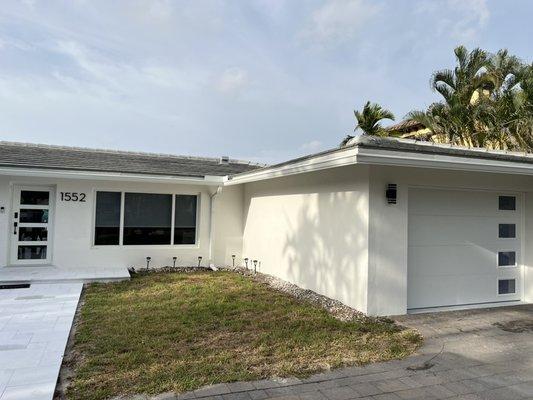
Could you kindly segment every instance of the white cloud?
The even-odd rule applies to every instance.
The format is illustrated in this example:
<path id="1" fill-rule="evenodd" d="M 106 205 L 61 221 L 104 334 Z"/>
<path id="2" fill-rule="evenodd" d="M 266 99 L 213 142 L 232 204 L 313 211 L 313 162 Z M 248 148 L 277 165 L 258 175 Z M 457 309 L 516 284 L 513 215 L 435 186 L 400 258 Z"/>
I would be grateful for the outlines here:
<path id="1" fill-rule="evenodd" d="M 324 147 L 323 143 L 321 141 L 317 140 L 313 140 L 311 141 L 303 144 L 300 148 L 303 152 L 308 153 L 314 153 L 319 151 L 323 149 Z"/>
<path id="2" fill-rule="evenodd" d="M 464 41 L 469 42 L 475 40 L 480 30 L 485 28 L 490 18 L 490 13 L 486 0 L 449 0 L 448 2 L 449 8 L 458 14 L 457 19 L 453 22 L 451 34 L 455 38 L 460 41 Z"/>
<path id="3" fill-rule="evenodd" d="M 366 0 L 327 0 L 325 4 L 313 12 L 307 27 L 301 33 L 301 38 L 322 45 L 337 45 L 353 39 L 364 25 L 380 11 L 379 6 Z"/>
<path id="4" fill-rule="evenodd" d="M 172 17 L 173 11 L 174 11 L 171 3 L 167 0 L 160 0 L 156 1 L 151 1 L 148 8 L 149 13 L 153 18 L 161 20 L 166 20 Z"/>
<path id="5" fill-rule="evenodd" d="M 240 91 L 248 85 L 249 81 L 248 75 L 247 71 L 241 68 L 234 67 L 225 70 L 220 77 L 216 80 L 215 86 L 217 90 L 223 93 L 236 93 Z"/>

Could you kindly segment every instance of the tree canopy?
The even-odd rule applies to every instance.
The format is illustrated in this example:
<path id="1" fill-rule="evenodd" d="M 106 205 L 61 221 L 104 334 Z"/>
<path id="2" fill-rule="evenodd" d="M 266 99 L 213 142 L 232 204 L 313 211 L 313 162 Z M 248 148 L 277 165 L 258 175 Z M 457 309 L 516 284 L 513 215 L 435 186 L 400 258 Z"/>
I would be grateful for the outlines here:
<path id="1" fill-rule="evenodd" d="M 469 51 L 462 45 L 454 50 L 456 62 L 455 68 L 436 71 L 431 78 L 431 88 L 443 98 L 432 104 L 424 111 L 416 110 L 409 113 L 406 118 L 410 121 L 416 121 L 426 128 L 408 136 L 440 143 L 448 143 L 471 147 L 533 152 L 533 64 L 527 64 L 504 49 L 492 54 L 479 48 Z M 361 113 L 355 112 L 358 124 L 365 134 L 398 136 L 402 134 L 391 130 L 384 130 L 379 126 L 362 124 L 357 114 L 365 115 L 365 108 L 371 103 L 367 103 Z M 382 110 L 379 105 L 373 104 L 374 110 Z"/>

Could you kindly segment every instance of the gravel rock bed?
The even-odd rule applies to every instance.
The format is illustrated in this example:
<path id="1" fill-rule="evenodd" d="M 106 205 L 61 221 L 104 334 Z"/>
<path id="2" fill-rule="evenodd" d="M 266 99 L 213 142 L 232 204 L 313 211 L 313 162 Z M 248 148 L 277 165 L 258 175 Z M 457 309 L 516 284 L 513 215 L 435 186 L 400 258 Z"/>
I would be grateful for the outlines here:
<path id="1" fill-rule="evenodd" d="M 258 272 L 254 274 L 253 271 L 241 268 L 228 268 L 225 270 L 230 270 L 247 276 L 276 290 L 286 293 L 299 300 L 309 302 L 323 308 L 336 318 L 342 321 L 351 321 L 355 320 L 366 321 L 370 318 L 361 312 L 354 309 L 338 301 L 319 294 L 311 290 L 303 289 L 296 285 L 270 275 L 264 274 Z"/>

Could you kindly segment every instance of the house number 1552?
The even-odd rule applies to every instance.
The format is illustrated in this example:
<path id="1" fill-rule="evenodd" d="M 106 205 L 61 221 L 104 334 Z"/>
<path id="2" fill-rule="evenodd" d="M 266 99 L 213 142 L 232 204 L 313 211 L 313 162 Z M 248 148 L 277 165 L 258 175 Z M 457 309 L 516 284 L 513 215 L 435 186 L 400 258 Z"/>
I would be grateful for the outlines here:
<path id="1" fill-rule="evenodd" d="M 72 202 L 86 202 L 86 195 L 85 193 L 71 192 L 60 192 L 60 199 L 61 201 Z"/>

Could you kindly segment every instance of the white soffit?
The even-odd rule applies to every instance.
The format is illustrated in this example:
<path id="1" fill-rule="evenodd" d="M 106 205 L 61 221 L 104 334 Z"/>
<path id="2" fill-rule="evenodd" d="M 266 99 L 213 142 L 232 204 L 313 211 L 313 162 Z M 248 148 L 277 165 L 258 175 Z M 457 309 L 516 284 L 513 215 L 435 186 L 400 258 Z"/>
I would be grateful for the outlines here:
<path id="1" fill-rule="evenodd" d="M 255 171 L 239 174 L 225 179 L 225 185 L 233 185 L 293 175 L 349 165 L 363 164 L 370 165 L 383 165 L 455 170 L 526 175 L 533 175 L 533 164 L 527 163 L 484 158 L 477 158 L 473 156 L 463 156 L 440 154 L 433 154 L 421 152 L 380 149 L 353 146 L 326 154 L 321 154 L 294 162 L 266 168 Z"/>

